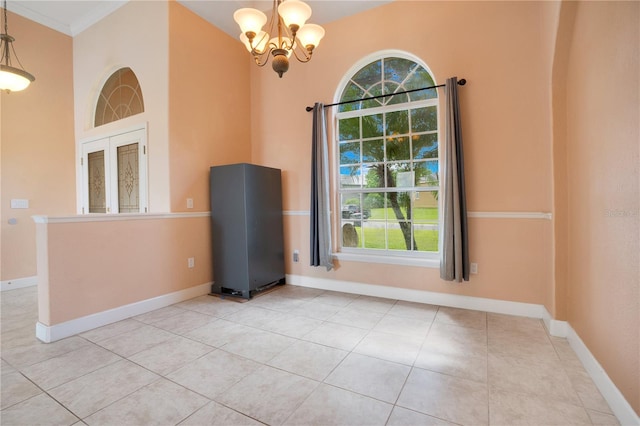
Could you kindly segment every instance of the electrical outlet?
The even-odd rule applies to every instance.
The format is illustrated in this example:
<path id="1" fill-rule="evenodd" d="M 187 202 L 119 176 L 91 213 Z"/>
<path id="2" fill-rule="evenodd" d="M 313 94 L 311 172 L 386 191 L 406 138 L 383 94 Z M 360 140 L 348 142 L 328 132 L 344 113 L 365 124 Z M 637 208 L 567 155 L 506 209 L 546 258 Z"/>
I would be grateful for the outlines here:
<path id="1" fill-rule="evenodd" d="M 187 198 L 187 208 L 192 209 L 194 207 L 193 203 L 193 199 L 191 198 Z"/>
<path id="2" fill-rule="evenodd" d="M 29 200 L 27 199 L 11 199 L 11 203 L 10 204 L 12 209 L 28 209 L 29 207 Z"/>
<path id="3" fill-rule="evenodd" d="M 188 258 L 188 268 L 194 268 L 195 264 L 195 261 L 193 257 L 189 257 L 191 258 Z"/>
<path id="4" fill-rule="evenodd" d="M 299 262 L 299 252 L 296 248 L 296 250 L 294 250 L 293 255 L 293 260 L 295 263 Z"/>
<path id="5" fill-rule="evenodd" d="M 473 274 L 478 274 L 478 264 L 476 263 L 471 263 L 470 266 L 470 273 Z"/>

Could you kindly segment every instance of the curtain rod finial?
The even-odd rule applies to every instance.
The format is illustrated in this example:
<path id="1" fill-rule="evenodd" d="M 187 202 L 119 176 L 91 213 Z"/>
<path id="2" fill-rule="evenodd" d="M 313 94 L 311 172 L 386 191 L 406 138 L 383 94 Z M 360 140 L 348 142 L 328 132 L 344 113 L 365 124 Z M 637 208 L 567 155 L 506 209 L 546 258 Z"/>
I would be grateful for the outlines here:
<path id="1" fill-rule="evenodd" d="M 466 79 L 463 78 L 458 81 L 458 85 L 464 86 L 466 83 L 467 82 Z"/>
<path id="2" fill-rule="evenodd" d="M 309 112 L 313 110 L 315 108 L 307 106 L 306 109 L 307 112 Z"/>

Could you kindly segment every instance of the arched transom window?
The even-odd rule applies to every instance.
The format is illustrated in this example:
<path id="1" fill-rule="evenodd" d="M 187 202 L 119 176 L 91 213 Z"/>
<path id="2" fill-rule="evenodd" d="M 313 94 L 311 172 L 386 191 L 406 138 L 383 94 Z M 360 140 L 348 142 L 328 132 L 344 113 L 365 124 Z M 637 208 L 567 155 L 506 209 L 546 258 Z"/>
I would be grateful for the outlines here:
<path id="1" fill-rule="evenodd" d="M 138 80 L 134 72 L 130 68 L 126 67 L 118 70 L 110 76 L 104 85 L 97 102 L 95 113 L 95 120 L 94 125 L 96 127 L 134 115 L 144 112 L 144 105 L 142 93 Z"/>
<path id="2" fill-rule="evenodd" d="M 422 256 L 438 250 L 439 226 L 438 201 L 439 181 L 437 88 L 407 93 L 400 92 L 434 86 L 434 80 L 427 68 L 414 59 L 404 56 L 385 56 L 368 62 L 350 75 L 340 93 L 339 101 L 354 100 L 384 94 L 392 96 L 340 105 L 336 118 L 336 142 L 338 146 L 337 165 L 340 209 L 342 252 L 356 252 L 412 256 Z"/>

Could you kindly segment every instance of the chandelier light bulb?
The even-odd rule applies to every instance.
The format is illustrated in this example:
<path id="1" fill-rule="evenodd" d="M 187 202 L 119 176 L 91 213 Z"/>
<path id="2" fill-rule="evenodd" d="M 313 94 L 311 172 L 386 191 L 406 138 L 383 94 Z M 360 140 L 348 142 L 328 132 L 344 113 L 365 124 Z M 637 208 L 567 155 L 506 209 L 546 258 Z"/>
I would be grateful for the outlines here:
<path id="1" fill-rule="evenodd" d="M 294 34 L 305 25 L 306 22 L 312 14 L 312 8 L 303 2 L 298 0 L 286 0 L 278 5 L 278 13 L 282 18 L 286 26 L 290 28 Z"/>
<path id="2" fill-rule="evenodd" d="M 307 48 L 311 45 L 311 50 L 318 46 L 319 42 L 323 38 L 325 34 L 325 30 L 321 26 L 314 24 L 307 24 L 298 31 L 297 36 L 298 43 Z"/>
<path id="3" fill-rule="evenodd" d="M 241 8 L 234 13 L 233 17 L 240 27 L 243 34 L 247 34 L 248 38 L 252 38 L 261 31 L 262 27 L 267 23 L 267 16 L 262 12 L 256 9 L 250 8 Z"/>

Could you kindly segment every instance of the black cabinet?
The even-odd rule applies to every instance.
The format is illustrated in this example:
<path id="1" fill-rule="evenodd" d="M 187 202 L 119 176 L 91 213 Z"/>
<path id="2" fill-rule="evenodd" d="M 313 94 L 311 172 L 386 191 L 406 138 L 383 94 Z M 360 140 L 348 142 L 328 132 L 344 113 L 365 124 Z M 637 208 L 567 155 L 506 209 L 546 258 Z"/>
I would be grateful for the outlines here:
<path id="1" fill-rule="evenodd" d="M 248 299 L 256 293 L 273 285 L 285 283 L 281 180 L 281 170 L 244 163 L 211 167 L 210 172 L 212 235 L 214 282 L 211 293 L 240 297 Z"/>

